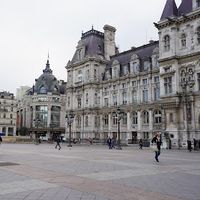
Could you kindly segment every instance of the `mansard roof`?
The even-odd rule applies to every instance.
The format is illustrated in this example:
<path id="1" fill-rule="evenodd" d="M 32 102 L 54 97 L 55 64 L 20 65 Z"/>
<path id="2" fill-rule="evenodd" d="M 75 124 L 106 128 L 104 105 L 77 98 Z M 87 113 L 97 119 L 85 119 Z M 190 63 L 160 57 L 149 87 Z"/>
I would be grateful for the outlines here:
<path id="1" fill-rule="evenodd" d="M 86 57 L 93 57 L 102 58 L 104 55 L 104 33 L 97 31 L 92 28 L 90 31 L 83 33 L 82 34 L 81 40 L 80 40 L 75 53 L 71 62 L 72 64 L 76 62 L 81 61 L 81 59 L 85 58 Z M 82 52 L 82 57 L 80 60 L 79 52 L 80 54 L 80 49 Z"/>
<path id="2" fill-rule="evenodd" d="M 155 48 L 158 47 L 158 41 L 154 41 L 150 43 L 136 48 L 135 47 L 130 50 L 126 51 L 116 55 L 112 56 L 111 59 L 110 64 L 112 64 L 114 60 L 116 60 L 118 61 L 120 65 L 128 65 L 126 64 L 130 63 L 132 55 L 136 54 L 141 61 L 144 60 L 142 61 L 149 59 L 152 55 Z"/>
<path id="3" fill-rule="evenodd" d="M 177 6 L 174 0 L 167 0 L 167 1 L 166 3 L 162 14 L 160 20 L 163 20 L 169 17 L 178 16 L 178 11 Z"/>

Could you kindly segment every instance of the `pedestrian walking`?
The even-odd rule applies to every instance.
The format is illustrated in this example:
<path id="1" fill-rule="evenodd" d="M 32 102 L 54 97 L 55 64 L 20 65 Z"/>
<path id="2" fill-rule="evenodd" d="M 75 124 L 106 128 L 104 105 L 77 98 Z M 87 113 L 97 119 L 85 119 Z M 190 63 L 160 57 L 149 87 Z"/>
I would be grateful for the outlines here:
<path id="1" fill-rule="evenodd" d="M 112 142 L 110 137 L 108 137 L 107 140 L 107 142 L 109 149 L 112 149 L 112 143 L 111 145 Z"/>
<path id="2" fill-rule="evenodd" d="M 2 137 L 0 135 L 0 145 L 2 142 Z"/>
<path id="3" fill-rule="evenodd" d="M 191 140 L 187 140 L 187 145 L 189 153 L 190 152 L 192 151 L 192 145 Z"/>
<path id="4" fill-rule="evenodd" d="M 112 137 L 111 142 L 111 149 L 114 148 L 115 148 L 116 142 L 114 137 Z"/>
<path id="5" fill-rule="evenodd" d="M 159 161 L 158 156 L 159 158 L 161 151 L 161 145 L 162 143 L 160 133 L 156 133 L 156 134 L 153 138 L 151 142 L 153 146 L 154 144 L 156 148 L 154 149 L 155 153 L 155 159 L 158 163 Z"/>
<path id="6" fill-rule="evenodd" d="M 141 138 L 139 141 L 139 149 L 142 149 L 143 147 L 143 140 Z"/>
<path id="7" fill-rule="evenodd" d="M 61 140 L 60 137 L 57 137 L 56 142 L 56 147 L 55 145 L 56 150 L 58 146 L 60 151 L 61 147 L 60 144 Z"/>

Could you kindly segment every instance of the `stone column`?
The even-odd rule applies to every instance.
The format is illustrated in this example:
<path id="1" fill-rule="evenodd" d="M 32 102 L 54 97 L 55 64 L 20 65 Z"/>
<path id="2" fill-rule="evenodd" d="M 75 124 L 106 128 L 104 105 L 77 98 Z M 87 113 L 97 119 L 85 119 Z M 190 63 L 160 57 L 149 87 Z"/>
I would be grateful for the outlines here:
<path id="1" fill-rule="evenodd" d="M 149 132 L 152 132 L 153 128 L 153 114 L 152 109 L 149 109 Z"/>

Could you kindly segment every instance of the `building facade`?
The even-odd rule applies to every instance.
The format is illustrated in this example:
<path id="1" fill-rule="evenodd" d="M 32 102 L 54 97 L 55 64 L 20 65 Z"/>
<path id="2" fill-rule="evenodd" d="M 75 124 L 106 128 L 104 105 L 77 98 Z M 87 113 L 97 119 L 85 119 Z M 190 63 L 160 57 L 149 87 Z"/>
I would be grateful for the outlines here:
<path id="1" fill-rule="evenodd" d="M 17 106 L 17 102 L 13 94 L 9 92 L 3 91 L 5 92 L 0 92 L 0 135 L 5 136 L 15 136 L 16 134 L 16 116 Z"/>
<path id="2" fill-rule="evenodd" d="M 119 53 L 115 43 L 115 35 L 116 29 L 108 25 L 104 25 L 104 32 L 97 31 L 92 28 L 89 32 L 83 33 L 72 59 L 66 66 L 68 79 L 66 90 L 66 106 L 67 112 L 73 109 L 75 116 L 72 126 L 73 137 L 83 139 L 94 138 L 104 142 L 108 136 L 116 138 L 119 127 L 123 143 L 134 143 L 140 138 L 149 141 L 155 132 L 161 132 L 166 139 L 170 138 L 173 146 L 181 146 L 189 139 L 195 138 L 200 140 L 200 109 L 199 105 L 200 91 L 200 1 L 196 0 L 183 0 L 178 9 L 174 0 L 167 0 L 159 23 L 154 23 L 159 32 L 159 41 L 150 41 L 148 44 Z M 116 111 L 120 107 L 120 114 Z M 120 120 L 120 127 L 117 125 Z"/>
<path id="3" fill-rule="evenodd" d="M 17 115 L 17 127 L 19 132 L 22 127 L 27 128 L 28 132 L 32 138 L 38 138 L 42 136 L 50 140 L 57 136 L 65 133 L 65 87 L 66 83 L 62 81 L 58 81 L 52 73 L 52 71 L 50 68 L 49 60 L 47 60 L 46 67 L 43 71 L 42 75 L 37 79 L 35 81 L 35 85 L 31 89 L 27 90 L 21 101 L 19 101 Z"/>

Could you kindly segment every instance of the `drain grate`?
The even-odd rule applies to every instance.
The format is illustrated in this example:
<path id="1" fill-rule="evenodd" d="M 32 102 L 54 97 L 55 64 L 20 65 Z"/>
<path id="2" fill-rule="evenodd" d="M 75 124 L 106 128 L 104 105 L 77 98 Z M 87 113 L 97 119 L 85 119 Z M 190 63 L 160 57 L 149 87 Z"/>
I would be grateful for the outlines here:
<path id="1" fill-rule="evenodd" d="M 7 166 L 19 165 L 20 164 L 9 162 L 0 162 L 0 167 Z"/>

